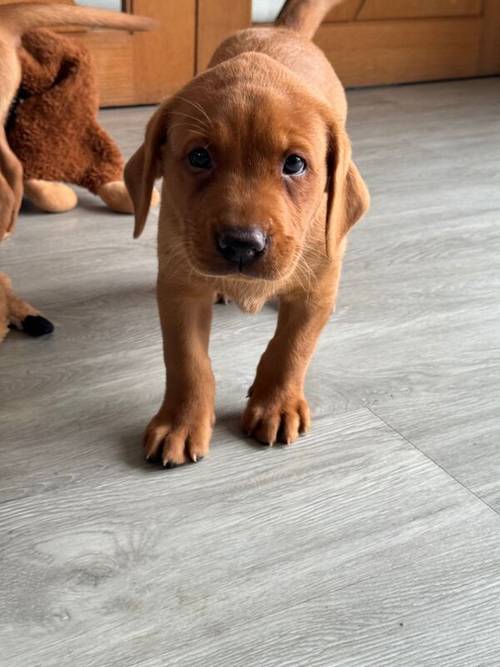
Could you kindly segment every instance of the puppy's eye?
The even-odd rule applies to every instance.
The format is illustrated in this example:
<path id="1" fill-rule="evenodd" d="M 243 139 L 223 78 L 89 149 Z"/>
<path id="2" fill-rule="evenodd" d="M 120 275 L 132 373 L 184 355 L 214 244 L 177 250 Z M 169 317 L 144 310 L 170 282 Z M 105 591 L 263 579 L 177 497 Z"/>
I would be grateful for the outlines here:
<path id="1" fill-rule="evenodd" d="M 306 170 L 307 164 L 305 160 L 301 156 L 294 154 L 290 154 L 285 160 L 283 164 L 283 174 L 288 175 L 297 175 L 302 174 Z"/>
<path id="2" fill-rule="evenodd" d="M 213 165 L 212 160 L 210 154 L 207 149 L 201 147 L 197 147 L 188 153 L 188 160 L 191 166 L 196 169 L 201 169 L 206 170 L 210 169 Z"/>

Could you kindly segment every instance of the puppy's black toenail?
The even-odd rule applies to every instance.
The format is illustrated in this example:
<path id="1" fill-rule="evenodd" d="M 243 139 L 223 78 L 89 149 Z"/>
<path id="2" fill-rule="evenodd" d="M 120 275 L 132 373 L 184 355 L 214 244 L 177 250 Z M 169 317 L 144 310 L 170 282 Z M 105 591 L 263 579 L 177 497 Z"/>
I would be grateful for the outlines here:
<path id="1" fill-rule="evenodd" d="M 24 332 L 33 337 L 38 337 L 52 333 L 54 330 L 54 325 L 44 317 L 38 315 L 38 316 L 29 315 L 22 321 L 22 328 Z"/>
<path id="2" fill-rule="evenodd" d="M 178 467 L 178 464 L 171 461 L 167 461 L 167 462 L 164 467 L 167 469 L 172 469 Z"/>

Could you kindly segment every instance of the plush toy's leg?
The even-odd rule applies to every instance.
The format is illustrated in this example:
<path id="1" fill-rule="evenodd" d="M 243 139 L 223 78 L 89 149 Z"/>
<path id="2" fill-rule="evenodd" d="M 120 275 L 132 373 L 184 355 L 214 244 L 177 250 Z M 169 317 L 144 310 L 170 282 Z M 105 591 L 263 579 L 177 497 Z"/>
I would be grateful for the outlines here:
<path id="1" fill-rule="evenodd" d="M 7 306 L 7 316 L 9 323 L 31 336 L 36 337 L 51 333 L 54 329 L 53 324 L 45 318 L 32 306 L 18 297 L 12 292 L 10 279 L 6 274 L 0 273 L 0 291 L 2 291 L 5 297 Z"/>
<path id="2" fill-rule="evenodd" d="M 122 213 L 133 213 L 134 211 L 133 204 L 131 200 L 126 187 L 123 181 L 112 181 L 101 186 L 98 190 L 97 194 L 110 209 Z M 152 193 L 151 206 L 156 207 L 160 200 L 160 196 L 157 190 L 155 188 Z"/>
<path id="3" fill-rule="evenodd" d="M 46 212 L 53 213 L 64 212 L 70 210 L 76 206 L 78 201 L 76 193 L 68 186 L 60 182 L 31 179 L 25 182 L 24 187 L 24 193 L 26 198 L 30 201 L 38 208 Z"/>

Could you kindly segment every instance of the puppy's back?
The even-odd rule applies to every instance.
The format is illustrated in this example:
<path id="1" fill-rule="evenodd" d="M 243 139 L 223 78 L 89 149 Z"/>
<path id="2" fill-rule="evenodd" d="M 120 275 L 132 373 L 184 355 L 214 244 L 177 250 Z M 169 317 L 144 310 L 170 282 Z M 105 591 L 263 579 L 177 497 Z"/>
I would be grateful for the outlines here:
<path id="1" fill-rule="evenodd" d="M 309 88 L 314 88 L 317 95 L 321 96 L 336 107 L 339 116 L 346 117 L 347 107 L 343 87 L 325 55 L 311 40 L 328 11 L 344 0 L 288 0 L 273 26 L 252 28 L 241 31 L 223 41 L 214 54 L 209 64 L 212 67 L 232 58 L 245 54 L 262 53 L 272 58 L 298 75 Z"/>

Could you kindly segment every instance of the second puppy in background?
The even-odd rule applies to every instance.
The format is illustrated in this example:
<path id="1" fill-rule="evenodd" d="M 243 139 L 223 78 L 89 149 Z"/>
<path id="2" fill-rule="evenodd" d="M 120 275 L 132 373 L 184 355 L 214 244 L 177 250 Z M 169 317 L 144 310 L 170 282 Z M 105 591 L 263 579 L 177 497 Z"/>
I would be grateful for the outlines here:
<path id="1" fill-rule="evenodd" d="M 208 352 L 213 296 L 221 292 L 248 312 L 257 312 L 268 299 L 277 295 L 280 305 L 277 329 L 260 361 L 242 420 L 243 431 L 264 443 L 291 443 L 310 426 L 309 410 L 304 394 L 304 378 L 319 335 L 333 310 L 348 230 L 368 209 L 369 193 L 351 157 L 351 145 L 345 129 L 347 106 L 344 91 L 328 60 L 311 40 L 322 19 L 339 0 L 288 0 L 274 27 L 245 30 L 226 40 L 214 54 L 208 70 L 159 107 L 147 127 L 145 141 L 126 166 L 125 177 L 136 211 L 135 237 L 143 231 L 155 179 L 164 176 L 158 240 L 159 269 L 158 298 L 167 370 L 167 386 L 163 404 L 147 428 L 144 442 L 146 455 L 169 467 L 200 459 L 207 453 L 214 419 L 215 385 Z"/>
<path id="2" fill-rule="evenodd" d="M 154 22 L 149 18 L 86 8 L 71 7 L 58 4 L 14 3 L 0 6 L 0 242 L 13 232 L 23 195 L 23 169 L 21 163 L 11 149 L 6 137 L 5 126 L 8 114 L 21 82 L 21 66 L 19 56 L 20 38 L 28 31 L 35 28 L 74 25 L 79 25 L 94 28 L 104 27 L 125 30 L 148 30 L 154 27 Z M 10 279 L 4 274 L 0 274 L 0 343 L 8 332 L 9 325 L 21 328 L 32 336 L 39 336 L 53 331 L 53 325 L 28 303 L 21 300 L 12 292 Z"/>

